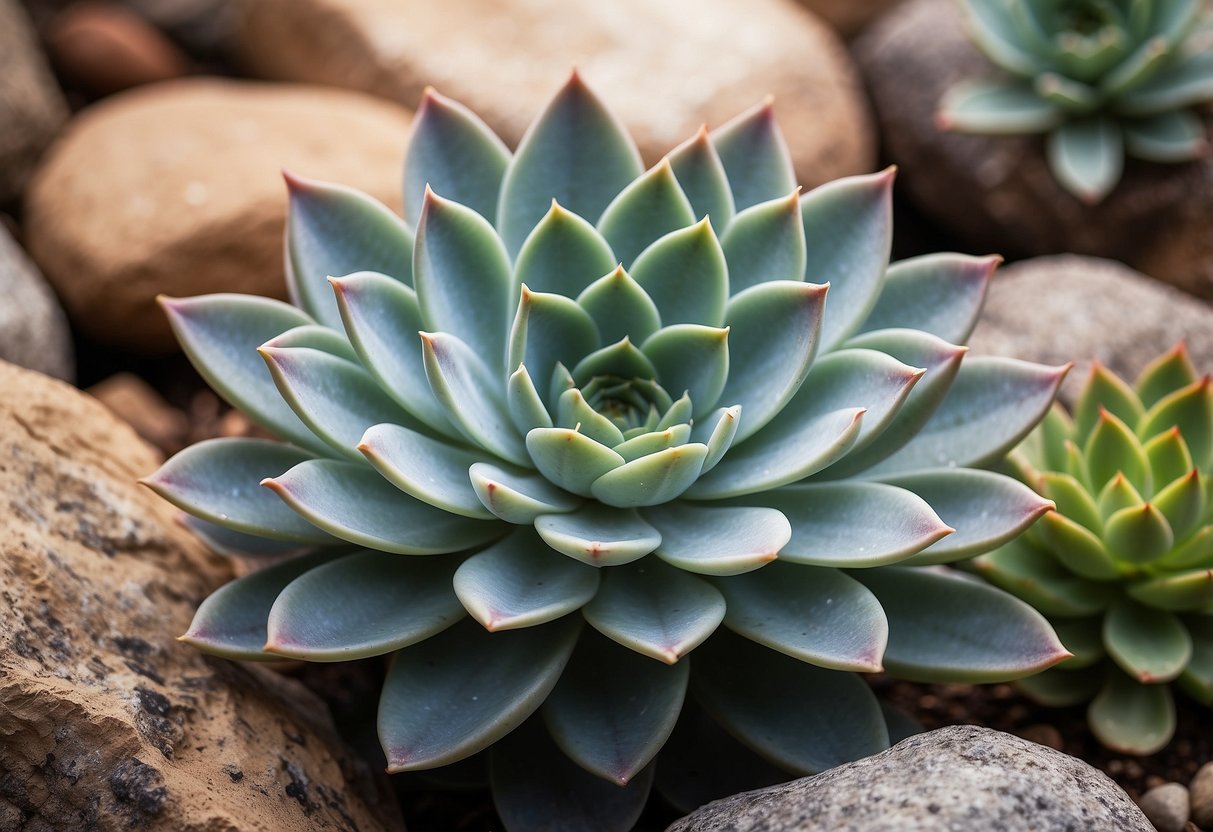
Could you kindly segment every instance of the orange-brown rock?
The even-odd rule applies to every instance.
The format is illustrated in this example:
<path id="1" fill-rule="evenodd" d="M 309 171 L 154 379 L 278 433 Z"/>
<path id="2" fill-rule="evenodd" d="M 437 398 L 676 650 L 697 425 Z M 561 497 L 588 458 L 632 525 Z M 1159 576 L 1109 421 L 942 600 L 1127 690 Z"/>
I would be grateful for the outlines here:
<path id="1" fill-rule="evenodd" d="M 189 419 L 185 413 L 170 406 L 159 393 L 138 376 L 128 372 L 122 372 L 111 376 L 89 388 L 87 392 L 103 404 L 118 417 L 133 427 L 139 436 L 150 443 L 167 456 L 179 450 L 185 445 L 190 428 Z"/>
<path id="2" fill-rule="evenodd" d="M 282 238 L 287 202 L 280 171 L 347 184 L 397 206 L 409 114 L 400 107 L 362 94 L 325 88 L 264 84 L 197 78 L 150 85 L 103 100 L 78 116 L 48 153 L 26 197 L 26 234 L 30 252 L 56 290 L 77 327 L 100 341 L 146 351 L 166 351 L 174 346 L 164 315 L 153 302 L 157 294 L 190 295 L 227 290 L 284 297 Z"/>
<path id="3" fill-rule="evenodd" d="M 0 362 L 0 497 L 6 523 L 0 546 L 0 774 L 0 829 L 70 832 L 141 829 L 153 832 L 273 832 L 401 829 L 397 807 L 380 796 L 368 771 L 335 737 L 324 705 L 296 682 L 264 669 L 210 659 L 173 639 L 187 626 L 196 604 L 231 572 L 174 522 L 174 510 L 133 481 L 154 467 L 157 455 L 96 401 L 50 378 Z"/>
<path id="4" fill-rule="evenodd" d="M 645 158 L 651 162 L 694 133 L 701 123 L 716 125 L 772 94 L 801 181 L 807 188 L 840 176 L 870 171 L 875 151 L 865 100 L 845 49 L 830 28 L 792 0 L 748 0 L 738 3 L 683 0 L 466 0 L 456 3 L 434 3 L 429 0 L 250 0 L 238 38 L 241 56 L 250 69 L 266 77 L 332 84 L 364 90 L 413 106 L 427 84 L 470 106 L 512 146 L 575 65 L 635 136 Z"/>
<path id="5" fill-rule="evenodd" d="M 190 64 L 185 54 L 158 30 L 129 9 L 117 3 L 86 0 L 71 5 L 55 16 L 45 34 L 45 41 L 56 65 L 63 76 L 88 92 L 105 95 L 140 85 L 176 78 L 186 74 Z"/>

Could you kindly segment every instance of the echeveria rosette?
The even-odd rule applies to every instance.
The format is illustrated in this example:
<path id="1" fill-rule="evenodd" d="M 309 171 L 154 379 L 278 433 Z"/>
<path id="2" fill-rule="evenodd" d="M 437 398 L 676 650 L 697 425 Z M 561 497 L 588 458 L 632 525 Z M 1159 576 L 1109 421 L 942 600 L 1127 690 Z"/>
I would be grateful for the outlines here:
<path id="1" fill-rule="evenodd" d="M 1211 23 L 1199 0 L 960 0 L 970 37 L 1004 75 L 960 82 L 945 94 L 937 121 L 945 129 L 984 134 L 1046 134 L 1046 159 L 1061 186 L 1088 203 L 1100 202 L 1120 181 L 1126 155 L 1152 162 L 1173 163 L 1195 159 L 1208 151 L 1205 124 L 1192 107 L 1213 99 L 1213 55 L 1206 38 L 1192 36 L 1199 26 Z"/>
<path id="2" fill-rule="evenodd" d="M 234 294 L 164 301 L 177 336 L 204 378 L 252 419 L 284 440 L 214 439 L 183 451 L 147 480 L 221 550 L 238 554 L 297 555 L 227 585 L 204 602 L 184 640 L 232 659 L 338 661 L 395 652 L 379 706 L 379 732 L 392 772 L 445 766 L 488 748 L 497 805 L 510 828 L 538 828 L 548 809 L 598 830 L 629 827 L 654 781 L 653 759 L 670 736 L 679 756 L 701 767 L 724 736 L 696 726 L 708 716 L 753 751 L 731 749 L 718 763 L 727 772 L 770 771 L 812 772 L 883 749 L 890 739 L 876 699 L 856 673 L 885 668 L 911 678 L 982 680 L 1020 678 L 1068 656 L 1042 616 L 1009 594 L 941 567 L 1012 539 L 1052 504 L 1013 479 L 977 467 L 997 460 L 1045 414 L 1065 369 L 964 355 L 996 259 L 940 254 L 889 265 L 892 172 L 842 179 L 801 196 L 769 104 L 692 138 L 646 172 L 629 137 L 575 75 L 511 152 L 466 108 L 430 92 L 420 105 L 406 162 L 403 220 L 359 192 L 292 177 L 287 256 L 293 305 Z M 659 787 L 685 806 L 707 798 L 671 759 L 656 775 Z"/>
<path id="3" fill-rule="evenodd" d="M 1019 595 L 1047 615 L 1074 656 L 1057 667 L 1021 683 L 1028 692 L 1047 704 L 1070 705 L 1092 700 L 1087 715 L 1092 730 L 1105 745 L 1125 752 L 1147 754 L 1163 748 L 1174 733 L 1175 715 L 1169 683 L 1175 681 L 1196 700 L 1213 707 L 1213 492 L 1209 491 L 1213 461 L 1213 384 L 1209 376 L 1198 377 L 1182 344 L 1149 365 L 1132 387 L 1098 364 L 1094 366 L 1071 417 L 1058 405 L 1013 457 L 1023 479 L 1057 504 L 1025 536 L 975 560 L 974 565 L 988 580 Z"/>

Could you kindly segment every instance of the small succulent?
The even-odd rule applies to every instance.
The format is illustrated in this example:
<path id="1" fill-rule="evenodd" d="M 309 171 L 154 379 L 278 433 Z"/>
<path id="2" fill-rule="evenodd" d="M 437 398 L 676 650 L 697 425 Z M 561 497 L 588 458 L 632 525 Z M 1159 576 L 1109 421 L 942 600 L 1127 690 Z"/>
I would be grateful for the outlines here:
<path id="1" fill-rule="evenodd" d="M 1057 504 L 1025 536 L 975 560 L 972 565 L 988 580 L 1018 595 L 1048 616 L 1073 656 L 1057 667 L 1020 683 L 1032 695 L 1048 705 L 1072 705 L 1092 699 L 1087 716 L 1092 730 L 1105 746 L 1132 753 L 1151 754 L 1169 742 L 1175 727 L 1174 705 L 1168 683 L 1174 680 L 1198 701 L 1213 707 L 1213 491 L 1213 383 L 1208 375 L 1199 379 L 1182 344 L 1147 366 L 1133 387 L 1096 363 L 1078 400 L 1072 420 L 1059 405 L 1012 457 L 1024 480 Z"/>
<path id="2" fill-rule="evenodd" d="M 971 38 L 992 62 L 1006 72 L 1000 77 L 958 83 L 946 93 L 937 119 L 943 129 L 990 134 L 1047 134 L 1045 156 L 1060 185 L 1089 204 L 1101 201 L 1121 178 L 1125 155 L 1153 162 L 1181 162 L 1201 156 L 1207 149 L 1204 122 L 1190 107 L 1213 98 L 1213 52 L 1203 38 L 1190 37 L 1202 22 L 1202 0 L 961 0 Z"/>
<path id="3" fill-rule="evenodd" d="M 626 829 L 634 822 L 654 781 L 677 804 L 690 807 L 751 775 L 766 779 L 819 770 L 884 749 L 890 736 L 878 702 L 857 673 L 884 668 L 914 679 L 1017 679 L 1069 656 L 1043 617 L 1014 596 L 941 566 L 991 549 L 1018 534 L 1052 504 L 1012 478 L 975 467 L 999 460 L 1046 413 L 1065 370 L 994 357 L 961 359 L 997 259 L 937 254 L 889 265 L 892 171 L 836 181 L 801 196 L 769 103 L 691 138 L 646 172 L 631 138 L 575 74 L 511 153 L 475 114 L 430 90 L 420 105 L 407 155 L 402 220 L 382 205 L 345 187 L 292 178 L 286 250 L 292 305 L 254 296 L 218 295 L 163 302 L 187 355 L 218 392 L 283 441 L 226 438 L 200 443 L 175 456 L 145 482 L 191 515 L 193 526 L 221 552 L 281 559 L 222 588 L 203 603 L 183 640 L 231 659 L 334 661 L 393 654 L 379 704 L 378 729 L 390 772 L 454 765 L 489 768 L 498 809 L 510 829 L 546 828 L 553 815 L 575 829 Z"/>

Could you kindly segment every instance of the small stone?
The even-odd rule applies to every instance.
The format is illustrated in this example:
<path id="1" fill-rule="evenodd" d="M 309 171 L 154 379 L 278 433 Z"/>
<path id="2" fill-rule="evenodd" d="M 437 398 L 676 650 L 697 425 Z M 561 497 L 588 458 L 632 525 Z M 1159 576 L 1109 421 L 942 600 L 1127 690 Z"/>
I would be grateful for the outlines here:
<path id="1" fill-rule="evenodd" d="M 338 182 L 364 191 L 390 205 L 398 205 L 409 113 L 400 107 L 356 93 L 332 89 L 195 78 L 155 84 L 109 97 L 80 114 L 46 158 L 28 192 L 25 219 L 29 251 L 59 294 L 74 323 L 97 341 L 152 353 L 175 347 L 164 313 L 154 301 L 158 293 L 180 296 L 229 291 L 285 297 L 282 238 L 288 202 L 281 174 L 284 168 L 305 177 Z"/>
<path id="2" fill-rule="evenodd" d="M 885 829 L 900 832 L 938 832 L 942 830 L 1001 830 L 1005 832 L 1029 832 L 1033 830 L 1116 830 L 1120 832 L 1154 832 L 1149 822 L 1132 800 L 1107 776 L 1080 760 L 1010 735 L 977 726 L 953 726 L 913 736 L 882 753 L 804 779 L 715 801 L 671 825 L 666 832 L 868 832 Z"/>
<path id="3" fill-rule="evenodd" d="M 833 26 L 845 37 L 850 37 L 858 33 L 869 23 L 896 5 L 901 0 L 800 0 L 801 4 Z"/>
<path id="4" fill-rule="evenodd" d="M 0 225 L 0 309 L 0 359 L 59 378 L 70 381 L 74 375 L 74 360 L 71 340 L 66 317 L 54 293 L 41 274 L 4 227 Z"/>
<path id="5" fill-rule="evenodd" d="M 865 97 L 845 48 L 833 31 L 808 11 L 787 0 L 749 0 L 739 3 L 686 0 L 467 0 L 455 4 L 415 0 L 248 0 L 238 37 L 243 64 L 262 77 L 338 85 L 364 90 L 413 107 L 428 84 L 473 109 L 512 147 L 575 67 L 631 132 L 650 165 L 705 124 L 716 126 L 772 95 L 801 184 L 808 188 L 845 175 L 870 172 L 876 157 Z"/>
<path id="6" fill-rule="evenodd" d="M 1189 790 L 1181 784 L 1172 782 L 1151 789 L 1144 794 L 1138 802 L 1143 812 L 1159 832 L 1182 832 L 1189 819 L 1190 807 Z"/>
<path id="7" fill-rule="evenodd" d="M 1059 751 L 1063 749 L 1063 739 L 1060 732 L 1055 726 L 1043 723 L 1025 727 L 1019 734 L 1022 738 L 1030 741 Z"/>
<path id="8" fill-rule="evenodd" d="M 20 195 L 41 153 L 54 137 L 67 117 L 68 108 L 42 53 L 37 36 L 18 0 L 0 0 L 0 203 L 7 203 Z"/>
<path id="9" fill-rule="evenodd" d="M 88 393 L 103 403 L 116 415 L 132 426 L 141 437 L 155 446 L 165 455 L 170 455 L 184 447 L 190 427 L 188 417 L 182 412 L 170 406 L 157 391 L 136 375 L 124 372 L 112 376 L 88 389 Z"/>
<path id="10" fill-rule="evenodd" d="M 1074 255 L 1060 255 L 1029 259 L 999 270 L 992 280 L 985 308 L 969 343 L 975 354 L 1004 355 L 1053 365 L 1078 360 L 1062 387 L 1061 398 L 1071 404 L 1089 374 L 1090 360 L 1094 358 L 1131 382 L 1148 363 L 1184 339 L 1198 372 L 1213 372 L 1213 307 L 1115 261 Z"/>
<path id="11" fill-rule="evenodd" d="M 104 95 L 141 85 L 180 77 L 187 72 L 189 64 L 187 56 L 160 32 L 138 15 L 116 2 L 76 2 L 55 17 L 45 34 L 45 39 L 53 60 L 63 76 L 77 86 L 92 93 Z"/>
<path id="12" fill-rule="evenodd" d="M 1208 829 L 1213 827 L 1213 761 L 1203 765 L 1193 778 L 1189 786 L 1191 798 L 1191 819 L 1198 826 Z"/>

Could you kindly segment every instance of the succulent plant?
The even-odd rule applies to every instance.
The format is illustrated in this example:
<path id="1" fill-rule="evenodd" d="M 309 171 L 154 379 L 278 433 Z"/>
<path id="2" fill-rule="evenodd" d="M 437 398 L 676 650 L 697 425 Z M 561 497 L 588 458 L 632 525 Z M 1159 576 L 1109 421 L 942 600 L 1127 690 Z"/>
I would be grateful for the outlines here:
<path id="1" fill-rule="evenodd" d="M 1057 504 L 1027 534 L 972 562 L 979 574 L 1024 599 L 1048 616 L 1073 656 L 1053 669 L 1020 683 L 1033 697 L 1053 706 L 1091 701 L 1087 716 L 1093 733 L 1108 747 L 1132 753 L 1151 754 L 1169 742 L 1175 727 L 1174 704 L 1168 683 L 1174 680 L 1198 701 L 1213 707 L 1213 496 L 1209 480 L 1213 465 L 1213 390 L 1210 376 L 1198 377 L 1182 344 L 1147 366 L 1133 387 L 1096 363 L 1076 404 L 1073 419 L 1058 405 L 1011 459 L 1025 481 Z"/>
<path id="2" fill-rule="evenodd" d="M 889 265 L 892 171 L 831 182 L 801 196 L 769 103 L 688 140 L 647 171 L 628 135 L 574 73 L 512 152 L 468 109 L 431 91 L 421 101 L 406 159 L 404 221 L 368 197 L 343 187 L 291 177 L 286 253 L 292 305 L 254 296 L 218 295 L 163 302 L 186 353 L 211 386 L 282 441 L 224 438 L 201 443 L 176 455 L 145 482 L 191 515 L 192 525 L 221 552 L 280 559 L 220 589 L 203 603 L 183 640 L 231 659 L 338 661 L 393 653 L 379 704 L 378 729 L 390 772 L 444 767 L 486 750 L 496 802 L 509 829 L 545 828 L 552 812 L 577 829 L 627 829 L 654 783 L 654 756 L 671 739 L 657 782 L 679 804 L 692 806 L 740 778 L 815 771 L 886 748 L 890 736 L 876 699 L 857 673 L 885 668 L 910 678 L 981 680 L 1020 678 L 1068 656 L 1041 614 L 1006 592 L 941 566 L 991 549 L 1018 534 L 1052 504 L 1012 478 L 975 467 L 1000 459 L 1046 413 L 1065 370 L 1000 358 L 962 358 L 997 258 L 939 254 Z"/>
<path id="3" fill-rule="evenodd" d="M 1003 73 L 1001 77 L 959 82 L 946 93 L 937 119 L 943 129 L 989 134 L 1046 134 L 1046 158 L 1053 175 L 1064 188 L 1090 204 L 1102 200 L 1120 180 L 1126 155 L 1153 162 L 1180 162 L 1195 158 L 1207 151 L 1204 122 L 1190 107 L 1213 98 L 1213 53 L 1206 38 L 1190 37 L 1202 22 L 1202 0 L 960 0 L 972 40 Z"/>

